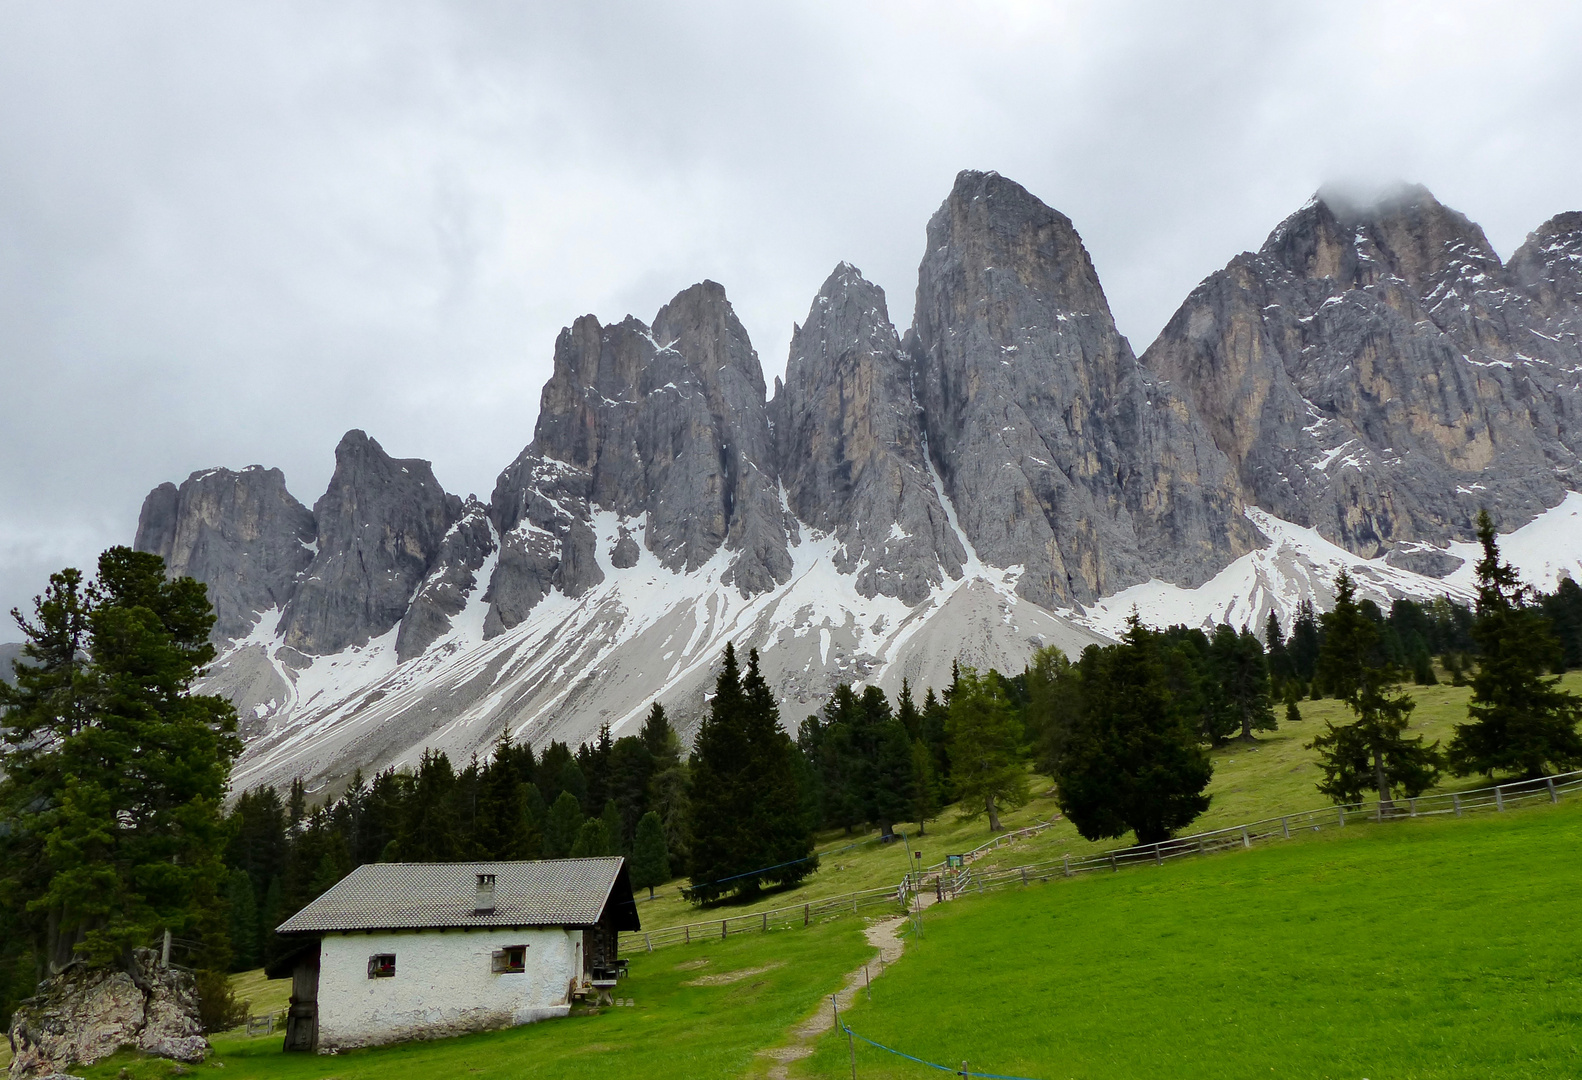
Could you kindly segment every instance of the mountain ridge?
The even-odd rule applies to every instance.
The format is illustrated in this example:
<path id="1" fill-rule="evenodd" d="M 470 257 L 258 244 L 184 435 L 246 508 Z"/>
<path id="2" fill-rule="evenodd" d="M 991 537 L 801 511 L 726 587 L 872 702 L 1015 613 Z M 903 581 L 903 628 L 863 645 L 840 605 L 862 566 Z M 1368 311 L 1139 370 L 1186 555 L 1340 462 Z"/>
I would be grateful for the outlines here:
<path id="1" fill-rule="evenodd" d="M 648 322 L 581 316 L 559 334 L 531 441 L 501 473 L 487 501 L 444 493 L 426 462 L 392 457 L 362 432 L 347 433 L 327 492 L 309 510 L 291 496 L 277 470 L 207 470 L 149 493 L 135 544 L 210 585 L 222 654 L 206 684 L 245 708 L 240 786 L 303 775 L 322 787 L 440 746 L 457 755 L 484 751 L 502 729 L 541 745 L 631 723 L 658 697 L 687 724 L 700 710 L 724 641 L 757 648 L 790 726 L 841 681 L 943 686 L 953 661 L 1015 669 L 1046 643 L 1073 653 L 1116 632 L 1131 605 L 1260 627 L 1271 609 L 1287 620 L 1303 597 L 1327 603 L 1327 579 L 1346 564 L 1375 596 L 1462 594 L 1470 514 L 1486 502 L 1508 526 L 1532 524 L 1564 539 L 1582 477 L 1582 214 L 1553 217 L 1504 265 L 1472 223 L 1417 188 L 1377 207 L 1329 206 L 1321 193 L 1196 288 L 1141 358 L 1118 332 L 1090 257 L 1070 220 L 998 173 L 964 171 L 929 224 L 910 328 L 897 330 L 882 290 L 847 262 L 835 266 L 792 335 L 786 373 L 769 394 L 757 354 L 722 287 L 709 280 L 682 290 Z M 1571 571 L 1569 548 L 1545 572 Z"/>

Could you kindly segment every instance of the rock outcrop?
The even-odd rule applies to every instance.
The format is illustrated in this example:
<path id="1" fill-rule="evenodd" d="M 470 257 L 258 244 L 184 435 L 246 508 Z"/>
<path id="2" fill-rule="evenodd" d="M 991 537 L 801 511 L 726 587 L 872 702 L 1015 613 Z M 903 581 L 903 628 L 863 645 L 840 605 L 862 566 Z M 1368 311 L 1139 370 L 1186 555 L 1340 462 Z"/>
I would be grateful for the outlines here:
<path id="1" fill-rule="evenodd" d="M 561 332 L 556 344 L 554 372 L 543 391 L 534 440 L 500 476 L 491 499 L 491 516 L 501 536 L 500 562 L 490 589 L 490 633 L 514 626 L 553 588 L 575 596 L 603 580 L 592 522 L 594 509 L 615 513 L 623 528 L 603 557 L 634 565 L 637 541 L 632 530 L 642 517 L 642 542 L 668 571 L 696 572 L 722 549 L 731 554 L 721 580 L 748 596 L 771 588 L 789 576 L 788 532 L 778 495 L 761 365 L 721 286 L 706 281 L 682 292 L 657 314 L 652 329 L 633 317 L 605 327 L 589 314 Z"/>
<path id="2" fill-rule="evenodd" d="M 826 279 L 803 324 L 794 331 L 784 385 L 778 379 L 771 407 L 780 473 L 792 511 L 802 522 L 834 536 L 840 546 L 834 563 L 841 572 L 857 575 L 857 590 L 864 596 L 887 595 L 917 605 L 946 577 L 960 578 L 966 554 L 944 511 L 926 457 L 921 410 L 912 393 L 912 366 L 888 317 L 884 292 L 844 262 Z"/>
<path id="3" fill-rule="evenodd" d="M 1070 220 L 997 173 L 963 172 L 928 228 L 927 251 L 920 267 L 915 322 L 910 338 L 930 450 L 967 536 L 985 563 L 1022 569 L 1018 593 L 1044 606 L 1085 602 L 1153 577 L 1191 586 L 1200 583 L 1255 543 L 1228 462 L 1177 392 L 1147 375 L 1116 328 L 1092 263 Z"/>
<path id="4" fill-rule="evenodd" d="M 313 514 L 287 492 L 282 472 L 254 465 L 240 471 L 218 468 L 193 473 L 179 488 L 167 482 L 153 489 L 144 501 L 134 542 L 135 549 L 160 554 L 172 576 L 190 576 L 205 583 L 217 617 L 213 635 L 217 644 L 249 634 L 261 613 L 285 604 L 314 555 L 315 525 Z"/>
<path id="5" fill-rule="evenodd" d="M 486 507 L 470 495 L 463 504 L 460 516 L 450 527 L 441 541 L 427 574 L 419 585 L 401 622 L 396 642 L 397 657 L 403 661 L 419 655 L 436 640 L 453 629 L 453 620 L 462 613 L 471 597 L 486 588 L 486 563 L 498 548 Z"/>
<path id="6" fill-rule="evenodd" d="M 1505 521 L 1523 521 L 1557 502 L 1579 479 L 1578 348 L 1544 327 L 1565 321 L 1570 310 L 1564 275 L 1544 270 L 1540 253 L 1566 264 L 1563 224 L 1552 237 L 1531 240 L 1516 274 L 1505 269 L 1478 227 L 1419 188 L 1407 188 L 1371 205 L 1359 206 L 1322 193 L 1276 228 L 1258 254 L 1243 253 L 1195 289 L 1142 359 L 1151 370 L 1180 388 L 1233 464 L 1247 500 L 1370 558 L 1402 542 L 1439 542 L 1466 535 L 1478 508 L 1487 507 Z"/>
<path id="7" fill-rule="evenodd" d="M 336 449 L 336 468 L 326 492 L 314 505 L 318 550 L 284 612 L 281 625 L 286 644 L 306 654 L 333 653 L 384 634 L 401 621 L 419 583 L 424 580 L 451 526 L 461 516 L 461 500 L 443 491 L 426 460 L 391 458 L 376 441 L 356 429 L 345 434 Z"/>
<path id="8" fill-rule="evenodd" d="M 126 1047 L 187 1063 L 202 1061 L 208 1049 L 198 1014 L 198 999 L 193 976 L 189 972 L 159 966 L 152 950 L 135 950 L 131 970 L 73 968 L 42 983 L 36 995 L 18 1004 L 8 1031 L 13 1051 L 10 1073 L 11 1080 L 39 1080 L 77 1066 L 89 1066 Z"/>

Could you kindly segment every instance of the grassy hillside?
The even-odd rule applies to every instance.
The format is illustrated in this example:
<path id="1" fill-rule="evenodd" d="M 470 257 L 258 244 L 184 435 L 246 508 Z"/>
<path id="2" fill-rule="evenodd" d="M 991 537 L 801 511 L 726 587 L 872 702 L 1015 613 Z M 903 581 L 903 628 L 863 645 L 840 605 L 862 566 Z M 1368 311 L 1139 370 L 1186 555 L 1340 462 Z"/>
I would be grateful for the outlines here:
<path id="1" fill-rule="evenodd" d="M 976 897 L 928 910 L 925 936 L 846 1014 L 851 1027 L 869 1038 L 935 1062 L 1027 1077 L 1133 1078 L 1378 1077 L 1573 1077 L 1582 1054 L 1582 926 L 1576 919 L 1577 851 L 1582 842 L 1582 805 L 1573 803 L 1474 818 L 1373 825 L 1310 836 L 1299 842 Z M 847 1040 L 833 1032 L 792 1076 L 849 1076 Z M 858 1075 L 866 1079 L 928 1076 L 923 1068 L 858 1043 Z"/>
<path id="2" fill-rule="evenodd" d="M 257 1038 L 215 1037 L 215 1052 L 198 1071 L 237 1080 L 268 1078 L 275 1080 L 429 1080 L 436 1077 L 525 1078 L 684 1080 L 739 1077 L 755 1064 L 756 1050 L 780 1043 L 791 1028 L 841 985 L 843 976 L 871 955 L 858 920 L 845 919 L 810 928 L 676 947 L 632 958 L 631 974 L 619 991 L 637 1004 L 493 1033 L 324 1056 L 281 1053 L 281 1034 Z M 124 1053 L 80 1073 L 91 1080 L 150 1080 L 175 1075 L 172 1063 Z"/>
<path id="3" fill-rule="evenodd" d="M 1278 731 L 1261 734 L 1254 743 L 1235 742 L 1213 753 L 1215 772 L 1210 788 L 1211 807 L 1188 831 L 1228 826 L 1296 810 L 1315 809 L 1329 804 L 1314 787 L 1321 777 L 1314 752 L 1305 748 L 1327 719 L 1344 724 L 1353 718 L 1340 701 L 1325 700 L 1301 702 L 1302 723 L 1285 725 L 1283 707 L 1276 711 L 1282 722 Z M 770 896 L 742 909 L 698 909 L 684 901 L 675 885 L 658 890 L 654 902 L 641 898 L 639 908 L 645 927 L 661 927 L 705 919 L 714 911 L 726 914 L 794 904 L 854 890 L 896 884 L 905 872 L 906 854 L 898 845 L 880 845 L 874 833 L 851 836 L 833 832 L 820 837 L 819 851 L 825 853 L 819 870 L 798 888 Z M 1448 744 L 1454 724 L 1465 722 L 1469 689 L 1444 685 L 1410 688 L 1418 703 L 1409 732 Z M 948 808 L 916 839 L 916 825 L 903 825 L 927 864 L 937 862 L 947 853 L 966 851 L 993 837 L 984 818 L 961 822 L 955 808 Z M 1130 838 L 1093 844 L 1083 841 L 1070 824 L 1063 821 L 1034 838 L 1004 847 L 982 865 L 1017 865 L 1034 859 L 1098 850 L 1130 842 Z M 1001 816 L 1011 830 L 1059 815 L 1049 778 L 1033 777 L 1034 800 L 1024 808 Z M 1438 790 L 1459 790 L 1486 785 L 1484 778 L 1447 778 Z M 1582 694 L 1582 672 L 1571 672 L 1562 681 L 1568 689 Z M 864 840 L 856 849 L 842 850 Z"/>

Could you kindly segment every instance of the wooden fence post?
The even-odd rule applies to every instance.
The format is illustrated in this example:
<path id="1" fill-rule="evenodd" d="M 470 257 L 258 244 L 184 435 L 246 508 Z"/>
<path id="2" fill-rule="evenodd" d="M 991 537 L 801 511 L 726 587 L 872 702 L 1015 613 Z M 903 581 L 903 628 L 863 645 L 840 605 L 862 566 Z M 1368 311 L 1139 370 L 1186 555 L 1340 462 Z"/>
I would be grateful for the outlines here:
<path id="1" fill-rule="evenodd" d="M 647 950 L 650 954 L 653 950 L 653 948 L 650 935 L 645 932 L 645 943 L 647 947 Z"/>
<path id="2" fill-rule="evenodd" d="M 683 926 L 685 941 L 686 944 L 690 944 L 690 925 Z"/>
<path id="3" fill-rule="evenodd" d="M 1495 789 L 1497 810 L 1504 812 L 1504 808 L 1505 810 L 1502 790 L 1500 786 L 1496 785 Z"/>
<path id="4" fill-rule="evenodd" d="M 1109 857 L 1112 865 L 1112 871 L 1118 872 L 1118 865 L 1114 853 L 1111 853 Z"/>
<path id="5" fill-rule="evenodd" d="M 1162 866 L 1162 856 L 1159 844 L 1155 844 L 1156 865 Z"/>
<path id="6" fill-rule="evenodd" d="M 810 904 L 804 904 L 804 927 L 809 926 L 810 914 Z"/>
<path id="7" fill-rule="evenodd" d="M 1289 839 L 1290 835 L 1289 825 L 1287 817 L 1282 817 L 1282 829 L 1284 838 Z"/>
<path id="8" fill-rule="evenodd" d="M 1069 855 L 1065 855 L 1063 859 L 1064 876 L 1069 878 L 1071 876 L 1071 872 L 1069 862 Z"/>
<path id="9" fill-rule="evenodd" d="M 1417 815 L 1417 799 L 1413 797 L 1409 799 L 1409 816 L 1415 818 Z"/>
<path id="10" fill-rule="evenodd" d="M 1459 794 L 1453 794 L 1453 804 L 1455 816 L 1459 817 L 1462 816 L 1462 808 L 1459 796 Z"/>
<path id="11" fill-rule="evenodd" d="M 1241 835 L 1244 848 L 1251 848 L 1251 843 L 1248 828 L 1244 825 L 1241 829 Z"/>
<path id="12" fill-rule="evenodd" d="M 1339 826 L 1344 828 L 1345 822 L 1345 808 L 1342 806 L 1337 806 L 1339 821 Z"/>
<path id="13" fill-rule="evenodd" d="M 761 929 L 765 932 L 767 931 L 767 916 L 768 912 L 764 911 L 762 918 L 762 925 Z"/>
<path id="14" fill-rule="evenodd" d="M 727 920 L 722 919 L 721 926 L 721 936 L 722 940 L 725 940 L 727 933 Z"/>
<path id="15" fill-rule="evenodd" d="M 1552 803 L 1558 803 L 1558 794 L 1555 787 L 1554 782 L 1552 777 L 1546 777 L 1546 783 Z"/>

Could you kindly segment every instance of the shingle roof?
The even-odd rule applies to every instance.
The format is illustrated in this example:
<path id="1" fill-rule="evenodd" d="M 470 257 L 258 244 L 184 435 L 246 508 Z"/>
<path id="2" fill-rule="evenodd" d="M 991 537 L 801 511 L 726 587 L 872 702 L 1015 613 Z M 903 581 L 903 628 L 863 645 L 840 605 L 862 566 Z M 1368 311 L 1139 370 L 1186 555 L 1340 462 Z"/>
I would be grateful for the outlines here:
<path id="1" fill-rule="evenodd" d="M 621 857 L 511 862 L 364 864 L 278 927 L 280 933 L 350 930 L 550 925 L 557 926 L 590 926 L 597 923 L 607 904 L 614 899 L 623 910 L 615 912 L 617 923 L 637 922 L 624 864 Z M 495 875 L 493 913 L 474 914 L 479 874 Z"/>

